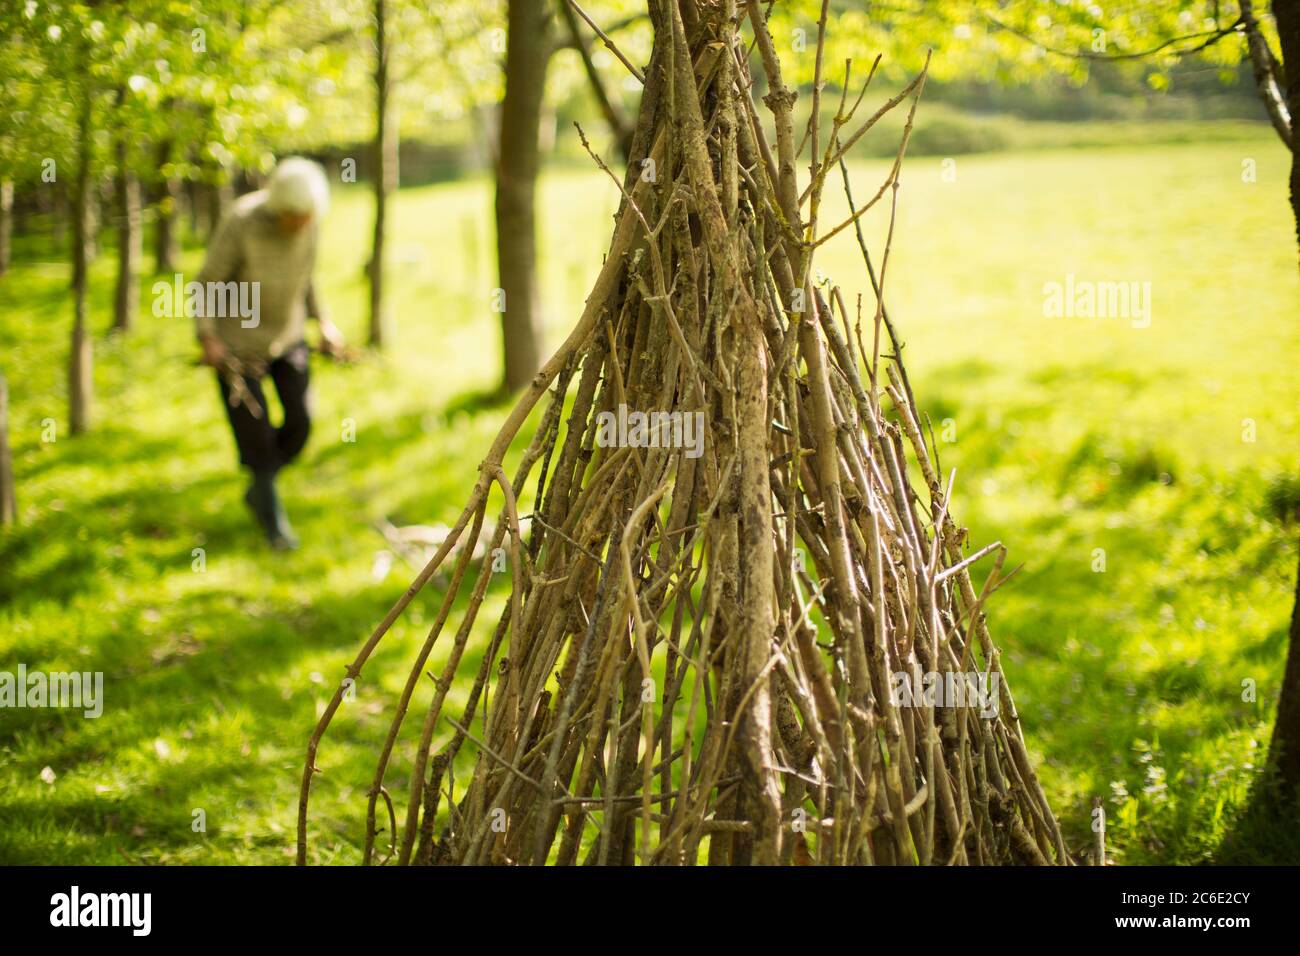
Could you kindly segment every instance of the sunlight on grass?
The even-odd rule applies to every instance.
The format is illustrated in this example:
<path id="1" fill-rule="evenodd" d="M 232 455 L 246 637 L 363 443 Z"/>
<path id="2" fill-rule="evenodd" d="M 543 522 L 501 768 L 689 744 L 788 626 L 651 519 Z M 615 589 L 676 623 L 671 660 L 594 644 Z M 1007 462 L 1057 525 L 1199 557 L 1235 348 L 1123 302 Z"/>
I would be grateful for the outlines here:
<path id="1" fill-rule="evenodd" d="M 1296 539 L 1265 506 L 1269 479 L 1298 465 L 1300 289 L 1284 195 L 1284 153 L 1265 129 L 1252 141 L 962 156 L 949 183 L 938 156 L 907 164 L 885 287 L 921 406 L 956 439 L 939 443 L 944 468 L 958 467 L 954 509 L 978 544 L 1000 538 L 1025 570 L 992 601 L 991 619 L 1044 782 L 1074 846 L 1087 845 L 1093 797 L 1107 801 L 1112 857 L 1123 863 L 1209 860 L 1229 835 L 1263 753 L 1281 674 Z M 500 334 L 491 306 L 490 184 L 480 180 L 402 191 L 396 203 L 390 279 L 397 338 L 387 354 L 348 368 L 315 365 L 317 420 L 304 460 L 285 475 L 284 494 L 305 548 L 286 559 L 264 550 L 240 501 L 243 487 L 210 372 L 190 366 L 196 349 L 183 322 L 153 318 L 147 277 L 139 328 L 126 340 L 97 339 L 95 430 L 67 439 L 63 365 L 71 320 L 65 267 L 23 255 L 0 284 L 0 348 L 9 381 L 21 527 L 0 534 L 0 659 L 4 666 L 105 671 L 105 716 L 93 721 L 56 711 L 6 711 L 0 734 L 0 863 L 285 862 L 290 858 L 303 749 L 315 716 L 358 647 L 415 573 L 400 562 L 380 581 L 372 573 L 380 517 L 398 524 L 452 522 L 506 409 L 473 400 L 498 382 Z M 313 802 L 318 862 L 358 862 L 369 778 L 409 661 L 435 615 L 441 587 L 435 580 L 380 647 L 324 745 Z M 544 312 L 552 343 L 573 323 L 608 240 L 618 196 L 599 172 L 561 170 L 542 189 Z M 355 341 L 363 337 L 369 198 L 359 187 L 338 194 L 318 274 L 337 321 Z M 1043 284 L 1066 278 L 1152 283 L 1152 323 L 1043 317 Z M 869 289 L 849 232 L 821 260 L 848 300 Z M 114 265 L 110 249 L 95 263 L 92 326 L 106 328 Z M 853 167 L 858 201 L 872 194 L 886 167 L 876 160 Z M 866 219 L 877 260 L 888 215 L 883 202 Z M 399 745 L 387 787 L 404 794 L 409 766 Z M 416 734 L 433 687 L 419 687 L 405 733 Z M 846 214 L 832 183 L 824 225 Z M 1258 183 L 1241 182 L 1241 160 L 1257 160 Z M 481 634 L 462 666 L 470 674 L 482 654 Z M 58 422 L 57 442 L 40 440 L 45 419 Z M 499 611 L 508 591 L 498 582 L 488 600 Z M 356 443 L 342 441 L 344 419 L 356 422 Z M 188 249 L 183 268 L 196 270 L 202 250 Z M 1257 441 L 1243 442 L 1243 419 L 1254 421 Z M 199 547 L 207 570 L 191 570 Z M 191 828 L 201 808 L 208 830 Z"/>

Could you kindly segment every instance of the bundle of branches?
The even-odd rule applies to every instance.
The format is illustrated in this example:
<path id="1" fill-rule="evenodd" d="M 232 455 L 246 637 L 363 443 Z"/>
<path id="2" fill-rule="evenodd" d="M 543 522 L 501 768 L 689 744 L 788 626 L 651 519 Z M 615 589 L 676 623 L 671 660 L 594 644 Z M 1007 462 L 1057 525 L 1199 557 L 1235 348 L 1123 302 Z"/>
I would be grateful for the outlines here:
<path id="1" fill-rule="evenodd" d="M 1069 862 L 1060 831 L 1036 779 L 982 608 L 999 583 L 1004 551 L 997 544 L 970 554 L 953 517 L 897 354 L 881 357 L 888 244 L 879 268 L 874 324 L 848 314 L 842 294 L 811 281 L 813 252 L 888 194 L 891 206 L 924 72 L 870 118 L 855 123 L 848 64 L 837 118 L 819 130 L 823 13 L 810 125 L 798 143 L 787 88 L 761 6 L 726 0 L 652 0 L 655 39 L 628 171 L 609 251 L 577 325 L 510 414 L 450 535 L 348 668 L 352 681 L 394 620 L 451 555 L 442 607 L 410 670 L 369 788 L 364 861 L 410 863 L 883 864 Z M 894 168 L 873 198 L 836 227 L 819 232 L 818 211 L 830 172 L 842 170 L 845 153 L 885 112 L 912 100 Z M 493 574 L 487 559 L 466 588 L 495 483 L 504 503 L 488 548 L 508 552 L 512 594 L 485 647 L 468 697 L 447 706 Z M 431 690 L 401 815 L 384 782 L 407 710 L 443 635 L 452 643 Z M 309 743 L 300 802 L 298 862 L 307 860 L 308 801 L 320 740 L 345 695 L 339 688 Z M 765 75 L 777 146 L 773 155 L 751 92 L 750 40 Z M 501 463 L 534 407 L 550 397 L 512 478 Z M 526 537 L 515 502 L 530 482 L 536 488 Z M 969 570 L 989 554 L 994 568 L 977 592 Z M 810 149 L 810 178 L 801 189 L 795 165 L 804 145 Z"/>

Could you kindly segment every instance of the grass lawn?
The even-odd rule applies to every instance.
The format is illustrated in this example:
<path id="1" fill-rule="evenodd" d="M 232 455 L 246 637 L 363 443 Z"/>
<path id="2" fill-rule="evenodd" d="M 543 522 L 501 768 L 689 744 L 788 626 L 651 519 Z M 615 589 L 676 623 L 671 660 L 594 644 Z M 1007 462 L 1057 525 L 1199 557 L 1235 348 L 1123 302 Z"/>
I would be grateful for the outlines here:
<path id="1" fill-rule="evenodd" d="M 919 400 L 933 420 L 945 469 L 957 468 L 955 511 L 979 543 L 1001 539 L 1024 571 L 993 600 L 990 618 L 1047 791 L 1075 847 L 1088 844 L 1093 798 L 1105 800 L 1111 856 L 1119 863 L 1300 860 L 1294 826 L 1261 836 L 1238 819 L 1264 753 L 1285 653 L 1297 534 L 1268 507 L 1270 481 L 1300 469 L 1300 280 L 1285 187 L 1286 154 L 1266 128 L 1251 140 L 1081 149 L 917 158 L 907 165 L 885 288 Z M 284 475 L 283 494 L 305 546 L 288 558 L 270 554 L 253 531 L 212 373 L 190 366 L 195 349 L 185 322 L 153 317 L 149 276 L 137 329 L 125 338 L 97 334 L 93 431 L 67 438 L 64 365 L 71 318 L 67 267 L 38 242 L 19 241 L 14 269 L 0 281 L 0 364 L 8 377 L 21 525 L 0 533 L 0 669 L 104 671 L 106 704 L 99 720 L 56 709 L 0 711 L 0 863 L 282 863 L 291 860 L 299 776 L 310 726 L 358 647 L 415 573 L 399 563 L 382 575 L 376 519 L 429 524 L 454 520 L 504 410 L 478 399 L 498 378 L 500 339 L 492 304 L 491 188 L 481 180 L 400 192 L 390 262 L 397 338 L 387 354 L 348 368 L 316 364 L 316 428 L 302 463 Z M 405 670 L 437 607 L 435 581 L 382 643 L 324 743 L 313 801 L 315 862 L 358 862 L 368 782 Z M 544 181 L 542 251 L 548 330 L 556 342 L 574 319 L 606 245 L 617 196 L 601 174 L 562 170 Z M 369 197 L 358 188 L 337 194 L 318 274 L 337 321 L 356 340 L 362 335 Z M 1069 282 L 1150 282 L 1150 319 L 1046 317 L 1044 285 Z M 848 233 L 827 248 L 819 266 L 852 296 L 869 288 Z M 108 251 L 94 266 L 93 327 L 107 329 L 114 263 Z M 857 198 L 871 196 L 886 166 L 876 160 L 855 168 Z M 410 748 L 397 747 L 388 788 L 404 794 Z M 885 202 L 867 218 L 870 236 L 883 236 Z M 183 271 L 196 270 L 202 251 L 188 249 Z M 1253 160 L 1256 180 L 1243 183 L 1243 160 Z M 499 584 L 488 600 L 500 608 L 508 592 Z"/>

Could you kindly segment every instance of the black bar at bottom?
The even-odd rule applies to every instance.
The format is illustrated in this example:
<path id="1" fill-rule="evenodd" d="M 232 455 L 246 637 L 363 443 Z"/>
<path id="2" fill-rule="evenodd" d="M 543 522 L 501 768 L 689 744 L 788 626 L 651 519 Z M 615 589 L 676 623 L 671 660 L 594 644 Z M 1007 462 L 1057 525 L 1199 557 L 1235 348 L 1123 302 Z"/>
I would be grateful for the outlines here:
<path id="1" fill-rule="evenodd" d="M 473 869 L 18 867 L 0 869 L 0 917 L 6 944 L 34 936 L 93 936 L 129 945 L 146 940 L 247 943 L 288 942 L 329 947 L 367 938 L 390 944 L 411 933 L 429 932 L 429 945 L 450 942 L 461 931 L 495 941 L 502 931 L 537 941 L 567 939 L 577 948 L 602 938 L 598 928 L 612 920 L 647 947 L 663 943 L 666 914 L 679 913 L 681 940 L 712 936 L 701 922 L 715 916 L 720 940 L 740 931 L 757 932 L 774 947 L 787 938 L 808 945 L 827 931 L 879 941 L 875 930 L 896 928 L 914 940 L 1022 938 L 1085 940 L 1099 937 L 1186 940 L 1191 934 L 1226 943 L 1257 931 L 1280 933 L 1294 921 L 1297 868 L 847 869 L 722 870 L 692 869 Z"/>

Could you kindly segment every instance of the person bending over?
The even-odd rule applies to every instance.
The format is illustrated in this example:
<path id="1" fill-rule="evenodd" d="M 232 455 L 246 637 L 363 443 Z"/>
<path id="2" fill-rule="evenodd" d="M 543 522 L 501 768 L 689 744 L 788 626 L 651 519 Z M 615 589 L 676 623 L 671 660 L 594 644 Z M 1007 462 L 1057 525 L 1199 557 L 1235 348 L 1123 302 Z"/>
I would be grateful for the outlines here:
<path id="1" fill-rule="evenodd" d="M 307 317 L 318 321 L 323 351 L 338 354 L 343 337 L 323 311 L 313 285 L 319 223 L 328 209 L 329 191 L 324 171 L 314 162 L 296 157 L 283 160 L 272 173 L 267 188 L 238 198 L 221 221 L 209 245 L 198 283 L 209 293 L 195 311 L 196 330 L 204 364 L 214 367 L 242 465 L 252 473 L 245 500 L 275 550 L 292 549 L 298 543 L 275 488 L 276 473 L 300 455 L 310 432 L 309 351 L 304 338 Z M 273 426 L 261 384 L 267 376 L 274 384 L 284 413 L 280 426 Z"/>

